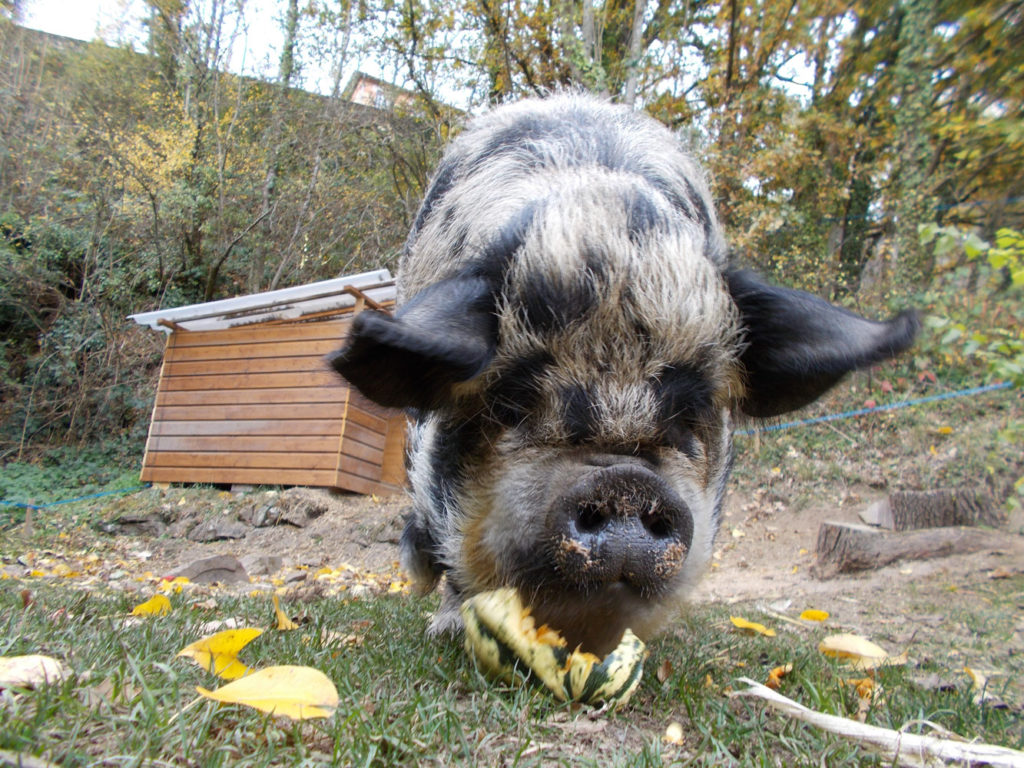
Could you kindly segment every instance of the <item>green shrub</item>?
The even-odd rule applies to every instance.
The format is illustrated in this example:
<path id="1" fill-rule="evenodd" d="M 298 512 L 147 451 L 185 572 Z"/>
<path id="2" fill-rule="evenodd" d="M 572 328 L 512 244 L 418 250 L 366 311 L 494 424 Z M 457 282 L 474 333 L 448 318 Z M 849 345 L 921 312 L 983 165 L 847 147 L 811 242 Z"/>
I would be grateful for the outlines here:
<path id="1" fill-rule="evenodd" d="M 989 381 L 1008 381 L 1018 386 L 1024 383 L 1024 242 L 1024 235 L 1012 229 L 999 229 L 994 245 L 969 232 L 953 227 L 927 225 L 920 228 L 921 243 L 932 246 L 938 276 L 932 287 L 923 297 L 928 313 L 924 320 L 925 332 L 920 344 L 921 351 L 947 366 L 972 371 L 980 368 Z"/>

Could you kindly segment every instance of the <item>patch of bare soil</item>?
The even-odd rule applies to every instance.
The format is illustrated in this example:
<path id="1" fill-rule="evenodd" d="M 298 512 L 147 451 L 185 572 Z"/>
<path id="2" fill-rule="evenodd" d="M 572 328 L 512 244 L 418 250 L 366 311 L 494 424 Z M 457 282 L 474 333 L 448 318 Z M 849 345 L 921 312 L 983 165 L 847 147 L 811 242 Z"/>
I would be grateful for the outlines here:
<path id="1" fill-rule="evenodd" d="M 171 488 L 124 500 L 125 511 L 110 509 L 108 531 L 122 533 L 120 547 L 144 554 L 146 569 L 158 574 L 170 573 L 192 561 L 216 555 L 281 557 L 282 569 L 343 568 L 399 579 L 398 544 L 409 502 L 405 495 L 367 497 L 315 489 L 294 488 L 281 492 L 226 493 L 212 490 Z M 901 562 L 876 570 L 822 580 L 812 575 L 819 524 L 827 520 L 857 522 L 859 512 L 885 494 L 866 486 L 849 488 L 834 502 L 798 509 L 769 491 L 734 489 L 728 493 L 711 569 L 693 596 L 693 603 L 755 601 L 764 605 L 791 603 L 796 612 L 809 607 L 823 608 L 851 623 L 884 610 L 897 615 L 907 599 L 930 591 L 940 596 L 996 574 L 1024 571 L 1024 520 L 1010 520 L 1002 546 L 971 554 Z M 150 534 L 141 540 L 131 535 L 144 531 Z"/>
<path id="2" fill-rule="evenodd" d="M 156 573 L 170 572 L 192 561 L 215 555 L 232 555 L 241 559 L 252 555 L 282 557 L 284 567 L 337 567 L 346 565 L 361 571 L 385 574 L 398 570 L 398 543 L 408 502 L 403 495 L 368 497 L 319 489 L 293 488 L 286 491 L 233 494 L 222 492 L 197 498 L 187 490 L 167 490 L 164 503 L 155 506 L 170 520 L 162 534 L 148 539 L 144 545 L 151 554 L 149 569 Z M 219 539 L 217 522 L 225 529 L 232 523 L 242 524 L 235 530 L 244 536 Z M 197 541 L 196 527 L 207 523 L 206 541 Z"/>
<path id="3" fill-rule="evenodd" d="M 866 488 L 848 490 L 841 502 L 796 509 L 769 495 L 755 492 L 751 498 L 733 490 L 727 496 L 720 533 L 717 540 L 712 567 L 695 594 L 693 600 L 733 602 L 755 600 L 770 603 L 786 600 L 807 604 L 802 607 L 863 603 L 865 608 L 877 603 L 896 609 L 906 592 L 933 588 L 946 591 L 995 572 L 1024 570 L 1024 536 L 1019 535 L 1022 520 L 1010 520 L 1000 548 L 969 554 L 901 562 L 875 570 L 820 580 L 812 574 L 819 526 L 825 521 L 860 522 L 858 513 L 885 496 L 884 492 Z"/>

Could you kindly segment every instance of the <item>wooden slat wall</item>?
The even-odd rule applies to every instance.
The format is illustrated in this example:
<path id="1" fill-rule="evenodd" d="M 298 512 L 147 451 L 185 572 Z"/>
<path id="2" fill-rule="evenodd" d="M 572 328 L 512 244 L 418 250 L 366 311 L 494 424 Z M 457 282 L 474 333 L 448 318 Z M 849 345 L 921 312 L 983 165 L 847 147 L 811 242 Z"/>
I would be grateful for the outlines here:
<path id="1" fill-rule="evenodd" d="M 350 319 L 319 322 L 265 325 L 217 331 L 177 331 L 169 335 L 141 477 L 143 481 L 306 485 L 336 487 L 363 493 L 388 493 L 399 489 L 403 483 L 404 416 L 379 407 L 347 387 L 327 366 L 323 357 L 340 346 Z"/>

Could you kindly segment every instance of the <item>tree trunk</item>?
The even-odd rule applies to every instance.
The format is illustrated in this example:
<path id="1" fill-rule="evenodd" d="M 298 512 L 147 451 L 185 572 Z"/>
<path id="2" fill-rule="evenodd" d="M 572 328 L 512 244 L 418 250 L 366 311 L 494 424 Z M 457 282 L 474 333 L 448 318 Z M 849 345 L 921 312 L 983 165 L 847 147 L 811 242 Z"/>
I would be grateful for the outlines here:
<path id="1" fill-rule="evenodd" d="M 295 71 L 295 54 L 298 23 L 298 0 L 288 0 L 284 24 L 284 44 L 279 63 L 279 80 L 275 95 L 275 104 L 271 117 L 271 124 L 267 142 L 270 154 L 267 163 L 261 194 L 261 213 L 265 215 L 272 210 L 277 194 L 277 188 L 281 167 L 283 125 L 282 120 L 286 111 L 284 107 Z M 255 250 L 250 282 L 250 290 L 256 292 L 260 290 L 264 280 L 266 248 L 260 247 Z M 273 242 L 272 234 L 274 227 L 273 217 L 269 217 L 263 222 L 264 242 Z M 287 254 L 277 254 L 283 258 Z"/>
<path id="2" fill-rule="evenodd" d="M 933 100 L 932 73 L 928 48 L 931 37 L 934 12 L 934 0 L 903 0 L 900 5 L 902 15 L 898 37 L 897 59 L 893 71 L 895 89 L 899 100 L 894 119 L 898 147 L 897 168 L 894 180 L 892 205 L 895 216 L 895 240 L 897 248 L 899 284 L 906 290 L 923 283 L 930 277 L 931 265 L 926 251 L 918 242 L 918 226 L 934 219 L 934 203 L 927 191 L 927 169 L 932 155 L 928 125 Z"/>
<path id="3" fill-rule="evenodd" d="M 639 75 L 643 36 L 643 21 L 645 6 L 645 0 L 635 0 L 634 12 L 629 40 L 626 66 L 627 74 L 622 97 L 622 102 L 628 106 L 634 106 Z"/>

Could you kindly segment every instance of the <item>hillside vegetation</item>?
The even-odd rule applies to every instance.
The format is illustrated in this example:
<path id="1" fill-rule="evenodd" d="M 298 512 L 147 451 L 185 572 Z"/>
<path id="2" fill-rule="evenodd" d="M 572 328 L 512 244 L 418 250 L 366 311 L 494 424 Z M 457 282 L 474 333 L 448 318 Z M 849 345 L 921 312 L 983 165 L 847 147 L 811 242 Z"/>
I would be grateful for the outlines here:
<path id="1" fill-rule="evenodd" d="M 928 318 L 921 344 L 900 375 L 940 389 L 1022 377 L 1022 283 L 1024 28 L 1018 3 L 904 0 L 803 4 L 745 2 L 464 3 L 459 0 L 335 3 L 280 0 L 277 60 L 260 70 L 235 66 L 253 10 L 227 0 L 149 0 L 144 25 L 87 45 L 23 29 L 0 18 L 0 454 L 6 478 L 25 477 L 26 466 L 61 466 L 65 486 L 93 482 L 104 464 L 130 471 L 141 454 L 163 339 L 124 320 L 127 314 L 308 282 L 377 266 L 393 267 L 415 208 L 445 140 L 460 127 L 461 112 L 558 87 L 583 87 L 647 110 L 680 132 L 707 166 L 737 261 L 873 315 L 916 304 Z M 357 63 L 371 61 L 403 90 L 386 89 L 375 107 L 353 104 L 344 86 Z"/>

